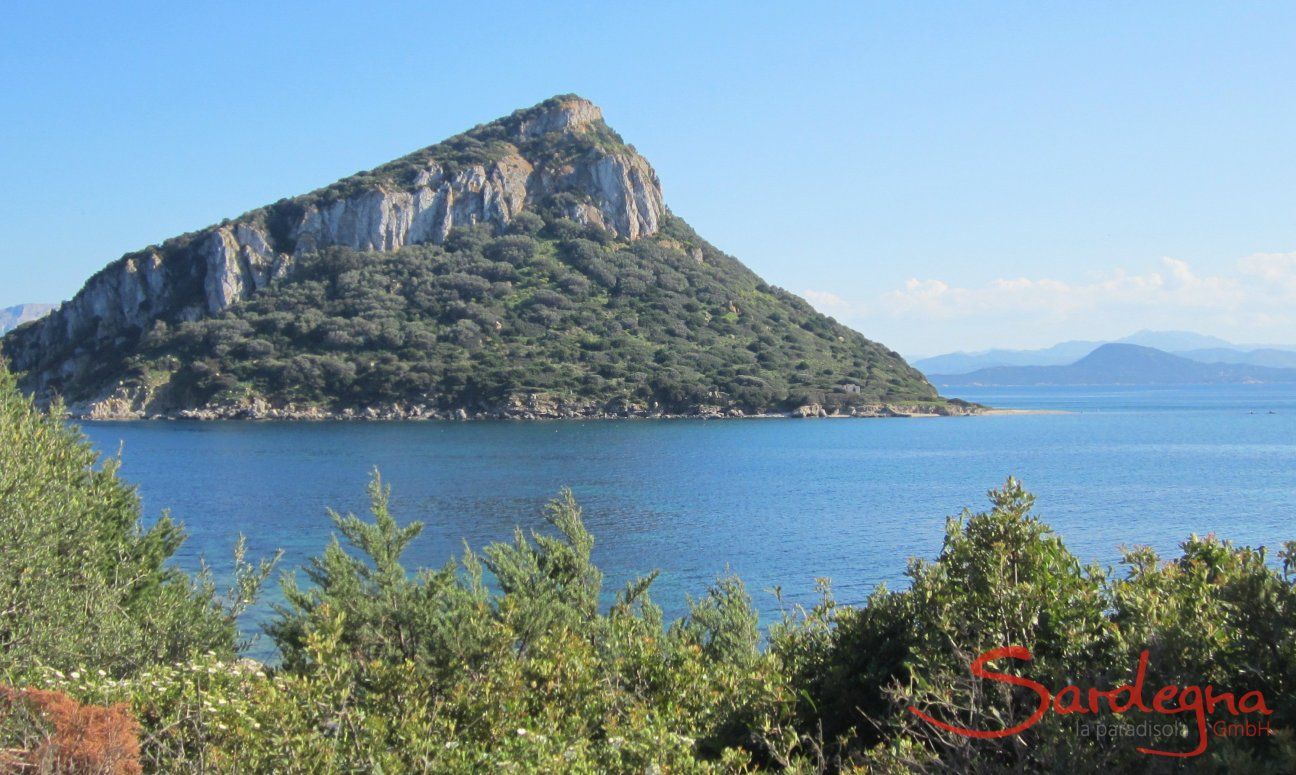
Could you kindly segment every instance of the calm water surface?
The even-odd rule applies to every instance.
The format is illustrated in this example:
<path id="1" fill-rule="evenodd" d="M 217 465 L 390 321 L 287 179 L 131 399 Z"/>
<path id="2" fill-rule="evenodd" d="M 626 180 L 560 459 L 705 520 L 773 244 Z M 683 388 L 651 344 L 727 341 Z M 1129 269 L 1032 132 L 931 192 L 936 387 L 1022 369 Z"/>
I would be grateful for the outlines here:
<path id="1" fill-rule="evenodd" d="M 542 527 L 541 505 L 569 485 L 585 509 L 609 590 L 644 572 L 661 569 L 653 597 L 673 615 L 727 568 L 741 575 L 766 619 L 778 614 L 770 589 L 778 584 L 791 602 L 812 602 L 816 577 L 830 577 L 841 601 L 860 602 L 877 583 L 903 584 L 906 557 L 938 554 L 946 516 L 985 504 L 985 491 L 1014 474 L 1038 495 L 1037 509 L 1082 560 L 1115 564 L 1121 545 L 1146 544 L 1170 553 L 1187 534 L 1215 532 L 1241 543 L 1274 547 L 1296 534 L 1296 387 L 1232 386 L 1228 387 L 963 389 L 955 395 L 997 406 L 1067 410 L 1066 414 L 1012 415 L 942 419 L 411 423 L 86 423 L 85 431 L 103 452 L 123 451 L 123 476 L 138 484 L 149 518 L 168 508 L 190 533 L 178 562 L 193 569 L 202 555 L 219 571 L 226 569 L 237 535 L 246 533 L 253 557 L 284 549 L 283 568 L 292 569 L 323 549 L 331 532 L 326 507 L 363 513 L 368 472 L 376 465 L 393 488 L 393 510 L 399 520 L 421 519 L 427 527 L 406 556 L 407 567 L 439 565 L 462 548 L 510 538 L 514 526 Z"/>

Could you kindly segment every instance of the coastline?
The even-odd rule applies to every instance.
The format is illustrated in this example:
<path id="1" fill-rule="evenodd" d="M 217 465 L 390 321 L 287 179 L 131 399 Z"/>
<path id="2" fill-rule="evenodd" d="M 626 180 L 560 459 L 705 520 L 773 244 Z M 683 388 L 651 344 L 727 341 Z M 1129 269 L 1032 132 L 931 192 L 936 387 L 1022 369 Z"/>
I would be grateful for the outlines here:
<path id="1" fill-rule="evenodd" d="M 150 412 L 136 408 L 95 404 L 69 408 L 69 419 L 82 422 L 175 421 L 215 422 L 222 421 L 366 422 L 396 422 L 419 421 L 464 422 L 498 420 L 536 421 L 593 420 L 680 420 L 853 419 L 921 418 L 974 416 L 998 412 L 1011 413 L 1017 410 L 995 410 L 974 405 L 869 404 L 831 412 L 816 403 L 783 412 L 747 412 L 737 408 L 703 407 L 697 411 L 681 413 L 663 412 L 637 407 L 610 408 L 602 407 L 509 407 L 480 410 L 457 409 L 441 410 L 396 405 L 346 409 L 337 411 L 312 407 L 253 405 L 234 405 Z"/>
<path id="2" fill-rule="evenodd" d="M 491 407 L 436 408 L 421 404 L 396 403 L 334 409 L 290 403 L 276 404 L 259 397 L 196 407 L 169 407 L 147 394 L 119 394 L 67 407 L 69 420 L 97 422 L 130 421 L 244 421 L 361 422 L 523 420 L 604 420 L 829 419 L 859 419 L 1050 415 L 1075 414 L 1066 409 L 1034 409 L 987 406 L 955 399 L 938 402 L 885 402 L 832 406 L 811 403 L 784 411 L 748 411 L 735 406 L 702 405 L 685 412 L 667 412 L 656 406 L 618 400 L 604 402 L 563 399 L 540 395 L 519 396 Z"/>

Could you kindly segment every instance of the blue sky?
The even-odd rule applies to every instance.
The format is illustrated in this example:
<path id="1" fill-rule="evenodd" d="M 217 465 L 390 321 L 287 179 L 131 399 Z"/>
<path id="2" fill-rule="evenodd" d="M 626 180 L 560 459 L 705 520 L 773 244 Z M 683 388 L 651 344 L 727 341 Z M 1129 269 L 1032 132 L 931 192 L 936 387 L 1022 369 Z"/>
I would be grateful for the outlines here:
<path id="1" fill-rule="evenodd" d="M 753 269 L 864 332 L 908 354 L 1119 336 L 1144 327 L 1192 329 L 1246 342 L 1296 342 L 1296 140 L 1296 5 L 1195 3 L 713 4 L 219 3 L 98 4 L 13 2 L 0 11 L 0 68 L 6 84 L 0 107 L 0 305 L 65 300 L 96 269 L 125 252 L 365 169 L 556 93 L 576 92 L 602 105 L 608 122 L 655 164 L 672 210 Z"/>

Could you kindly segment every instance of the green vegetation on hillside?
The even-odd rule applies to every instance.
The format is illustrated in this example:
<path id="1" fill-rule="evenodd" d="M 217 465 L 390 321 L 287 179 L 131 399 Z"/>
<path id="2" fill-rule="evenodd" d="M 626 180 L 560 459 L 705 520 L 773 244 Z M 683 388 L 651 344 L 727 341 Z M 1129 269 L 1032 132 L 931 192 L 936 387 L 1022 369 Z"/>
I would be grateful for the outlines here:
<path id="1" fill-rule="evenodd" d="M 308 568 L 304 583 L 287 582 L 286 603 L 269 631 L 285 657 L 278 667 L 232 660 L 230 616 L 204 582 L 192 582 L 161 564 L 177 541 L 169 522 L 142 532 L 135 498 L 109 465 L 97 470 L 83 438 L 19 397 L 9 376 L 0 383 L 0 518 L 7 549 L 0 557 L 5 673 L 10 684 L 45 687 L 97 704 L 123 703 L 143 726 L 140 743 L 145 770 L 160 772 L 745 772 L 908 772 L 1291 771 L 1296 765 L 1291 726 L 1296 719 L 1296 545 L 1288 543 L 1275 568 L 1266 553 L 1194 536 L 1169 563 L 1143 547 L 1128 551 L 1119 573 L 1082 565 L 1032 512 L 1032 498 L 1013 480 L 991 494 L 991 509 L 951 519 L 939 557 L 911 563 L 905 591 L 878 590 L 861 607 L 837 605 L 828 593 L 813 611 L 789 610 L 762 646 L 751 601 L 738 578 L 722 578 L 670 625 L 650 599 L 651 575 L 626 586 L 608 606 L 579 509 L 566 493 L 548 508 L 550 528 L 412 573 L 399 564 L 402 550 L 421 528 L 395 519 L 380 480 L 371 485 L 372 519 L 333 515 L 340 536 Z M 1034 691 L 970 679 L 968 665 L 980 652 L 1009 645 L 1028 647 L 1031 661 L 1002 659 L 991 668 L 1037 681 L 1055 692 L 1068 685 L 1106 689 L 1134 681 L 1140 653 L 1147 650 L 1146 702 L 1164 685 L 1262 693 L 1272 715 L 1233 716 L 1221 705 L 1209 721 L 1266 723 L 1275 735 L 1209 735 L 1204 752 L 1186 761 L 1139 753 L 1138 746 L 1185 753 L 1198 745 L 1194 714 L 1057 715 L 1006 738 L 976 740 L 942 732 L 908 712 L 909 707 L 968 728 L 995 730 L 1018 724 L 1039 705 Z M 36 745 L 57 764 L 58 741 L 31 735 L 42 719 L 17 716 L 17 704 L 0 695 L 0 747 L 9 755 Z M 1076 724 L 1157 723 L 1152 736 L 1105 737 L 1080 732 Z M 246 601 L 265 568 L 246 572 L 237 600 Z"/>
<path id="2" fill-rule="evenodd" d="M 231 404 L 257 397 L 281 404 L 339 409 L 396 404 L 490 412 L 535 395 L 584 410 L 686 413 L 707 405 L 749 413 L 782 410 L 816 402 L 836 409 L 885 402 L 940 402 L 933 388 L 896 354 L 820 314 L 799 298 L 766 284 L 738 262 L 714 249 L 678 219 L 670 218 L 661 236 L 628 243 L 561 217 L 521 213 L 499 237 L 484 229 L 455 232 L 445 246 L 417 245 L 390 253 L 360 253 L 336 247 L 306 257 L 289 278 L 216 317 L 174 325 L 155 323 L 126 362 L 126 373 L 145 385 L 169 380 L 170 401 L 180 407 Z"/>

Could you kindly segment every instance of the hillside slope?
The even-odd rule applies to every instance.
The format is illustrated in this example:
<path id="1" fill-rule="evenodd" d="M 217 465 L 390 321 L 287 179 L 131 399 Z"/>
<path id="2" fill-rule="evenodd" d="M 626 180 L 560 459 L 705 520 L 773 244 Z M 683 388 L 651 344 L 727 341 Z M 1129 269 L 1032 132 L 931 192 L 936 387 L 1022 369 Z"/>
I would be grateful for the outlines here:
<path id="1" fill-rule="evenodd" d="M 530 417 L 824 413 L 963 412 L 965 404 L 945 402 L 899 355 L 817 313 L 798 297 L 767 285 L 740 263 L 712 247 L 665 207 L 656 174 L 643 158 L 604 123 L 596 105 L 571 95 L 557 97 L 337 184 L 123 257 L 92 277 L 80 293 L 51 316 L 4 338 L 3 351 L 38 397 L 61 395 L 83 417 Z"/>

